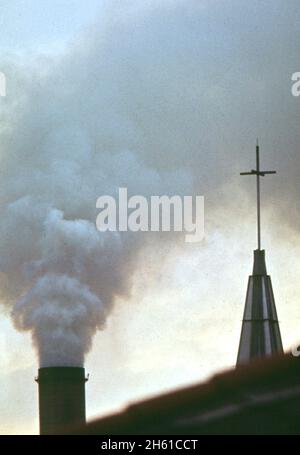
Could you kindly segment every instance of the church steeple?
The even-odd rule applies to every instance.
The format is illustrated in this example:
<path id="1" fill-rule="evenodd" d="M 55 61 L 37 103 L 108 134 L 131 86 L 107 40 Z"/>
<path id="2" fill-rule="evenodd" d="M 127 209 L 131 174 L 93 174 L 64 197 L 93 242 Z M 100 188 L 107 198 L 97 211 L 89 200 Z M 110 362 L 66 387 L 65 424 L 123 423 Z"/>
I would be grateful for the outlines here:
<path id="1" fill-rule="evenodd" d="M 260 178 L 268 174 L 275 174 L 277 171 L 261 171 L 260 167 L 259 146 L 257 141 L 256 150 L 256 169 L 249 172 L 240 173 L 243 175 L 252 175 L 256 176 L 257 197 L 257 231 L 258 249 L 254 251 L 254 260 L 253 273 L 249 278 L 240 341 L 237 360 L 237 366 L 248 362 L 254 359 L 271 355 L 283 352 L 282 344 L 274 297 L 272 286 L 271 279 L 267 272 L 265 261 L 265 251 L 261 249 L 261 227 L 260 204 Z"/>

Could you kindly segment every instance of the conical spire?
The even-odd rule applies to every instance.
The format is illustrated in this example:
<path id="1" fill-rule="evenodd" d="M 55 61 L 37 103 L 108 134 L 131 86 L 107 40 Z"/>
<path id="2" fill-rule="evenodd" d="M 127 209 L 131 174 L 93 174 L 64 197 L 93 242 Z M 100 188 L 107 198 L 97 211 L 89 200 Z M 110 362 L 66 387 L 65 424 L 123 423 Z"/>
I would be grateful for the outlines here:
<path id="1" fill-rule="evenodd" d="M 250 360 L 283 352 L 282 344 L 271 279 L 266 270 L 265 257 L 265 250 L 254 250 L 254 262 L 253 273 L 249 278 L 243 320 L 237 360 L 237 365 L 249 362 Z"/>
<path id="2" fill-rule="evenodd" d="M 241 173 L 241 175 L 256 175 L 257 197 L 257 225 L 258 249 L 254 251 L 254 260 L 253 273 L 249 278 L 243 320 L 237 360 L 237 365 L 249 362 L 254 359 L 284 352 L 282 344 L 273 291 L 270 277 L 267 273 L 265 261 L 265 251 L 261 249 L 261 228 L 260 205 L 260 178 L 268 174 L 273 174 L 277 171 L 260 171 L 259 146 L 257 141 L 256 150 L 256 169 L 249 172 Z"/>

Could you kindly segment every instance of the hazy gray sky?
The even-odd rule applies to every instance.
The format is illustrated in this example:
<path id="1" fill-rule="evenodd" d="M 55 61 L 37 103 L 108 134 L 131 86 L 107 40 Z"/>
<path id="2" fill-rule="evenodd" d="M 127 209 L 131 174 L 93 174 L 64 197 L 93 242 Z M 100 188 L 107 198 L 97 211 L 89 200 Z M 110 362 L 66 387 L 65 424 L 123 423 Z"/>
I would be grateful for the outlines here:
<path id="1" fill-rule="evenodd" d="M 106 329 L 96 335 L 85 366 L 92 376 L 87 386 L 87 412 L 90 417 L 144 396 L 202 379 L 220 369 L 232 366 L 235 362 L 246 287 L 255 241 L 254 182 L 240 177 L 239 171 L 253 168 L 256 136 L 261 140 L 263 166 L 277 169 L 279 174 L 264 181 L 263 243 L 267 251 L 267 264 L 272 277 L 285 349 L 299 340 L 299 294 L 298 279 L 300 270 L 299 215 L 299 122 L 300 100 L 291 96 L 291 74 L 300 70 L 300 12 L 297 0 L 233 1 L 154 0 L 141 1 L 1 1 L 0 10 L 1 39 L 0 68 L 7 76 L 8 95 L 0 99 L 1 169 L 0 193 L 1 229 L 0 241 L 1 293 L 5 309 L 0 324 L 0 382 L 1 434 L 37 432 L 37 387 L 33 380 L 38 367 L 36 355 L 31 345 L 30 334 L 16 332 L 8 315 L 14 298 L 25 290 L 21 272 L 25 263 L 44 259 L 40 245 L 40 219 L 47 204 L 63 212 L 68 220 L 93 219 L 95 196 L 125 184 L 133 192 L 149 195 L 155 192 L 188 193 L 193 189 L 206 199 L 206 239 L 200 245 L 186 245 L 179 239 L 141 240 L 133 255 L 126 254 L 111 271 L 111 282 L 105 287 L 105 299 L 119 290 Z M 63 232 L 49 222 L 54 233 L 49 245 L 59 247 L 66 241 Z"/>

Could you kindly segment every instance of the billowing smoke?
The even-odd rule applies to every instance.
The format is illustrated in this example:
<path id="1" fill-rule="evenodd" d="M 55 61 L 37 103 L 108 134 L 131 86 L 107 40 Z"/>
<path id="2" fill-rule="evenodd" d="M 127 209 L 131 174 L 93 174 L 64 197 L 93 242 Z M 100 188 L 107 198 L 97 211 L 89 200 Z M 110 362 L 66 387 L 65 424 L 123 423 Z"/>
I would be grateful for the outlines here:
<path id="1" fill-rule="evenodd" d="M 95 226 L 96 215 L 95 207 L 97 196 L 108 193 L 117 196 L 118 180 L 122 174 L 132 192 L 135 188 L 139 194 L 148 194 L 150 187 L 157 194 L 168 187 L 163 184 L 158 174 L 139 164 L 130 152 L 118 153 L 113 158 L 100 152 L 93 159 L 88 155 L 82 159 L 82 166 L 74 167 L 77 157 L 58 163 L 54 157 L 55 169 L 54 175 L 46 166 L 39 169 L 33 163 L 22 183 L 22 192 L 27 193 L 6 204 L 3 215 L 5 221 L 0 228 L 1 244 L 2 298 L 13 305 L 12 316 L 16 327 L 21 330 L 30 330 L 42 366 L 57 365 L 82 365 L 86 353 L 90 350 L 93 336 L 97 330 L 103 328 L 116 296 L 128 296 L 137 258 L 143 239 L 137 234 L 111 232 L 99 233 Z M 185 173 L 169 174 L 164 175 L 170 187 L 179 188 L 172 181 L 178 178 L 189 187 L 189 176 Z M 53 163 L 51 158 L 45 163 L 51 167 Z"/>
<path id="2" fill-rule="evenodd" d="M 13 314 L 16 326 L 21 330 L 31 330 L 41 359 L 51 365 L 79 365 L 84 363 L 84 353 L 90 349 L 92 338 L 96 330 L 102 328 L 106 314 L 105 308 L 101 300 L 77 279 L 64 275 L 47 274 L 36 280 L 32 288 L 17 303 L 14 308 Z"/>
<path id="3" fill-rule="evenodd" d="M 237 186 L 241 184 L 237 173 L 252 166 L 253 155 L 249 153 L 258 135 L 265 146 L 264 161 L 272 160 L 281 173 L 272 187 L 282 188 L 278 210 L 300 190 L 297 170 L 299 135 L 296 103 L 290 94 L 290 76 L 297 68 L 299 29 L 296 16 L 300 10 L 296 1 L 278 15 L 282 1 L 270 2 L 213 2 L 209 1 L 127 2 L 103 2 L 100 18 L 97 24 L 71 44 L 61 56 L 24 59 L 11 58 L 4 69 L 8 80 L 7 98 L 1 103 L 0 224 L 0 286 L 1 300 L 11 312 L 17 329 L 31 331 L 41 365 L 81 365 L 85 354 L 89 351 L 94 333 L 103 326 L 116 298 L 128 296 L 141 249 L 147 240 L 145 236 L 125 233 L 99 233 L 95 226 L 97 197 L 104 194 L 117 195 L 118 187 L 127 187 L 130 194 L 191 194 L 192 188 L 206 197 L 207 220 L 214 219 L 223 228 L 246 218 L 247 204 Z M 290 190 L 283 185 L 288 171 L 294 183 Z M 163 256 L 156 244 L 158 268 Z M 277 26 L 278 16 L 288 27 Z M 150 242 L 166 241 L 157 235 Z M 226 185 L 230 183 L 230 194 L 226 193 Z M 288 158 L 282 153 L 289 148 Z M 296 209 L 294 219 L 300 219 Z"/>
<path id="4" fill-rule="evenodd" d="M 50 71 L 44 83 L 39 87 L 40 76 L 36 74 L 31 86 L 32 91 L 38 90 L 37 98 L 30 93 L 21 108 L 21 115 L 13 129 L 4 134 L 6 151 L 2 160 L 3 179 L 1 184 L 3 189 L 1 210 L 3 221 L 0 226 L 1 298 L 12 311 L 13 322 L 19 330 L 30 331 L 42 366 L 57 365 L 82 365 L 86 353 L 90 350 L 93 336 L 97 330 L 103 328 L 116 297 L 128 297 L 141 246 L 146 242 L 140 234 L 111 232 L 99 233 L 96 228 L 96 201 L 99 196 L 108 194 L 117 197 L 119 186 L 127 186 L 129 194 L 139 194 L 147 196 L 153 194 L 191 193 L 191 174 L 186 171 L 160 172 L 144 164 L 136 151 L 125 150 L 128 145 L 124 140 L 124 151 L 105 143 L 104 137 L 107 133 L 107 123 L 112 122 L 110 134 L 113 140 L 124 134 L 126 127 L 122 118 L 116 121 L 109 110 L 100 103 L 94 106 L 91 97 L 86 97 L 86 102 L 93 111 L 93 120 L 85 118 L 92 113 L 73 107 L 73 101 L 82 81 L 68 94 L 69 75 L 57 89 L 51 86 L 53 75 Z M 108 117 L 103 124 L 97 120 L 98 111 L 104 117 L 103 108 Z M 13 108 L 7 118 L 13 122 L 17 113 Z M 100 97 L 105 96 L 100 83 L 97 91 Z M 59 68 L 68 74 L 67 69 L 61 62 Z M 48 89 L 52 99 L 47 99 Z M 99 125 L 95 129 L 94 121 Z"/>

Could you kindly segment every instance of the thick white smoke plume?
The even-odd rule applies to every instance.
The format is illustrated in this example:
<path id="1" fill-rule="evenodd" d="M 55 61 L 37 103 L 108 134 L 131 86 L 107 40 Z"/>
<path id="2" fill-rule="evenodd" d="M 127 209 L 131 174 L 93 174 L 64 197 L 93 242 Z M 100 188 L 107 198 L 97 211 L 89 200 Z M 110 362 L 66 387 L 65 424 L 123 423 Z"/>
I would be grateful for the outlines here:
<path id="1" fill-rule="evenodd" d="M 270 182 L 270 188 L 282 188 L 280 200 L 292 200 L 299 193 L 298 162 L 299 129 L 296 104 L 290 93 L 290 74 L 297 70 L 299 51 L 298 2 L 290 0 L 291 8 L 282 8 L 282 1 L 247 2 L 175 1 L 154 1 L 102 2 L 101 16 L 96 25 L 71 44 L 64 54 L 57 57 L 42 57 L 23 61 L 11 58 L 4 69 L 8 82 L 7 96 L 1 100 L 0 227 L 0 298 L 12 314 L 17 329 L 31 331 L 41 365 L 81 365 L 85 354 L 89 351 L 94 333 L 103 326 L 116 297 L 128 295 L 141 248 L 147 240 L 141 235 L 100 233 L 95 229 L 96 199 L 103 194 L 117 195 L 118 187 L 128 187 L 129 194 L 191 194 L 192 188 L 206 197 L 207 217 L 212 213 L 221 227 L 245 220 L 245 212 L 238 212 L 246 203 L 239 199 L 239 171 L 251 167 L 254 157 L 250 151 L 258 134 L 265 145 L 264 161 L 282 165 L 276 183 Z M 290 190 L 284 185 L 286 174 L 294 182 Z M 224 208 L 231 198 L 235 201 L 231 213 Z M 233 179 L 231 194 L 226 194 L 224 186 Z M 295 221 L 300 219 L 299 213 L 290 202 Z M 160 263 L 160 248 L 156 248 L 158 268 Z M 226 223 L 217 218 L 226 213 Z M 281 151 L 289 149 L 288 160 Z M 278 19 L 289 26 L 278 26 Z"/>
<path id="2" fill-rule="evenodd" d="M 0 225 L 0 291 L 2 300 L 11 310 L 14 323 L 18 329 L 31 332 L 41 366 L 66 365 L 82 365 L 86 353 L 90 350 L 93 336 L 97 330 L 102 328 L 117 296 L 126 297 L 130 294 L 131 281 L 138 259 L 138 253 L 146 240 L 139 234 L 100 232 L 96 230 L 96 201 L 99 196 L 108 194 L 117 197 L 119 187 L 128 187 L 128 193 L 149 196 L 153 194 L 191 194 L 192 186 L 191 173 L 183 170 L 161 171 L 145 163 L 143 146 L 140 140 L 145 133 L 138 125 L 142 118 L 137 117 L 132 106 L 126 106 L 126 102 L 137 101 L 136 95 L 124 92 L 125 77 L 130 91 L 128 70 L 123 69 L 124 73 L 116 74 L 113 66 L 120 50 L 109 51 L 114 44 L 114 36 L 107 32 L 108 43 L 98 43 L 98 34 L 93 31 L 82 52 L 73 47 L 63 56 L 53 61 L 34 62 L 29 78 L 22 69 L 14 66 L 14 96 L 4 106 L 4 118 L 2 136 L 1 216 L 3 221 Z"/>
<path id="3" fill-rule="evenodd" d="M 189 186 L 187 173 L 165 174 L 166 186 L 162 182 L 158 174 L 140 165 L 130 152 L 118 153 L 114 157 L 98 152 L 92 159 L 89 154 L 81 159 L 81 166 L 75 166 L 78 155 L 57 164 L 55 151 L 53 160 L 47 156 L 46 163 L 40 162 L 40 170 L 32 160 L 27 179 L 23 175 L 22 190 L 28 196 L 21 196 L 12 202 L 8 202 L 4 211 L 4 221 L 0 228 L 1 245 L 2 297 L 13 305 L 12 315 L 16 327 L 21 330 L 30 330 L 42 366 L 57 365 L 82 365 L 86 353 L 90 350 L 93 336 L 97 330 L 103 328 L 115 297 L 128 295 L 135 263 L 143 240 L 141 236 L 128 233 L 98 232 L 95 225 L 96 214 L 95 203 L 98 195 L 108 193 L 117 196 L 118 180 L 123 175 L 122 182 L 145 195 L 151 187 L 157 194 L 170 185 L 179 188 L 172 181 L 178 178 Z M 52 174 L 51 169 L 53 164 L 56 171 Z M 59 150 L 59 154 L 64 154 L 65 150 Z M 85 151 L 87 145 L 81 144 Z"/>
<path id="4" fill-rule="evenodd" d="M 65 275 L 48 274 L 37 279 L 32 288 L 17 303 L 14 308 L 13 314 L 16 326 L 21 330 L 31 330 L 40 356 L 41 360 L 51 365 L 82 365 L 84 360 L 84 353 L 90 349 L 93 336 L 96 330 L 102 328 L 106 315 L 105 307 L 99 298 L 89 290 L 89 288 L 76 279 Z"/>

